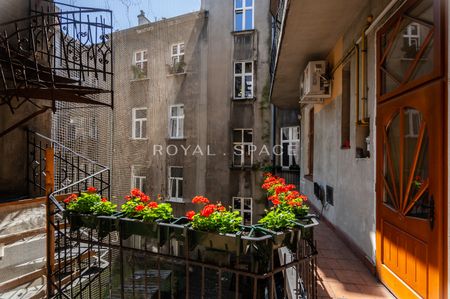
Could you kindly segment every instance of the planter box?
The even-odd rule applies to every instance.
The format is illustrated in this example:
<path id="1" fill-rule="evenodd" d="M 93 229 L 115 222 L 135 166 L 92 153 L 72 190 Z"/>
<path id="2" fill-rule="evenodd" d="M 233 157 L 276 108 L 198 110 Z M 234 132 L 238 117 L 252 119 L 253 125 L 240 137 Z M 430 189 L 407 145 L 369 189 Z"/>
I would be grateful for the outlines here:
<path id="1" fill-rule="evenodd" d="M 103 238 L 107 236 L 110 233 L 114 231 L 118 231 L 118 226 L 117 215 L 114 215 L 110 216 L 97 216 L 97 228 L 98 236 L 99 238 Z"/>
<path id="2" fill-rule="evenodd" d="M 84 214 L 70 213 L 72 212 L 65 211 L 64 216 L 67 218 L 70 225 L 70 230 L 72 231 L 76 231 L 80 229 L 82 227 L 93 229 L 97 228 L 97 216 L 94 215 Z"/>
<path id="3" fill-rule="evenodd" d="M 234 234 L 222 234 L 211 232 L 207 232 L 199 231 L 189 228 L 188 231 L 189 249 L 194 250 L 198 245 L 205 248 L 234 253 L 238 253 L 240 250 L 240 243 L 241 245 L 240 237 L 240 233 Z"/>
<path id="4" fill-rule="evenodd" d="M 141 220 L 126 218 L 119 218 L 120 238 L 123 240 L 128 240 L 129 242 L 128 246 L 132 248 L 149 250 L 147 251 L 159 252 L 163 251 L 161 247 L 165 246 L 169 238 L 168 228 L 158 224 L 162 221 L 149 222 L 145 222 Z"/>

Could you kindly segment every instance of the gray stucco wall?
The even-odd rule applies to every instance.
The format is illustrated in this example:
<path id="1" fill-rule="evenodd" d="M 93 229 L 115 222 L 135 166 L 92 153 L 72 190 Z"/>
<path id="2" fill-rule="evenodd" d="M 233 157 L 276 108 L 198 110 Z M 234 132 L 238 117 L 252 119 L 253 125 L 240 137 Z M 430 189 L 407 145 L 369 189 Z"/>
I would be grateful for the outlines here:
<path id="1" fill-rule="evenodd" d="M 308 195 L 312 204 L 322 211 L 322 203 L 315 198 L 313 182 L 317 182 L 325 189 L 326 185 L 333 187 L 334 205 L 326 205 L 323 211 L 324 216 L 358 246 L 370 262 L 375 263 L 376 206 L 375 183 L 375 133 L 376 75 L 375 71 L 376 61 L 375 44 L 376 40 L 375 29 L 367 36 L 368 44 L 368 113 L 370 117 L 369 129 L 370 133 L 370 158 L 357 158 L 355 150 L 357 133 L 355 105 L 355 55 L 350 60 L 351 65 L 350 104 L 350 149 L 341 149 L 341 109 L 342 99 L 340 95 L 323 105 L 308 105 L 302 110 L 301 129 L 301 170 L 302 174 L 301 185 L 302 192 Z M 343 36 L 344 44 L 344 52 L 351 47 L 352 42 L 358 39 L 368 15 L 377 16 L 389 1 L 372 1 L 360 15 L 356 17 L 354 23 Z M 303 178 L 307 174 L 309 115 L 310 109 L 315 109 L 314 122 L 314 172 L 313 181 Z"/>

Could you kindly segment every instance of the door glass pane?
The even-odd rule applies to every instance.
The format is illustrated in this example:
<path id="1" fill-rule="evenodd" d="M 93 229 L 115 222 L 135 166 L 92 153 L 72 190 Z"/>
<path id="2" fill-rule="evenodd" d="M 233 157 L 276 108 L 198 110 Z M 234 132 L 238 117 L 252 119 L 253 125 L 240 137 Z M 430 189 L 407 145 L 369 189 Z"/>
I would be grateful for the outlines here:
<path id="1" fill-rule="evenodd" d="M 433 11 L 433 0 L 422 1 L 399 18 L 398 22 L 393 22 L 390 28 L 382 36 L 380 41 L 381 45 L 381 58 L 385 57 L 381 67 L 382 91 L 384 93 L 392 91 L 406 82 L 417 79 L 432 72 L 434 66 L 433 35 L 432 31 L 434 26 Z"/>

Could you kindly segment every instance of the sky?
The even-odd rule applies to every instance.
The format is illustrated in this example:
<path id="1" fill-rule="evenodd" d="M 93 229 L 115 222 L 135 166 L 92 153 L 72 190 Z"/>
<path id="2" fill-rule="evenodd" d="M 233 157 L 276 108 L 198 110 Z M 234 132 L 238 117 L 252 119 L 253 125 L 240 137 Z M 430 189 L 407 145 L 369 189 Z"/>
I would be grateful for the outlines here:
<path id="1" fill-rule="evenodd" d="M 167 18 L 199 10 L 201 0 L 58 0 L 57 2 L 80 6 L 100 8 L 105 8 L 113 11 L 113 22 L 114 30 L 119 30 L 135 26 L 137 25 L 137 16 L 142 9 L 149 20 L 154 21 L 156 17 L 158 20 L 164 17 Z"/>

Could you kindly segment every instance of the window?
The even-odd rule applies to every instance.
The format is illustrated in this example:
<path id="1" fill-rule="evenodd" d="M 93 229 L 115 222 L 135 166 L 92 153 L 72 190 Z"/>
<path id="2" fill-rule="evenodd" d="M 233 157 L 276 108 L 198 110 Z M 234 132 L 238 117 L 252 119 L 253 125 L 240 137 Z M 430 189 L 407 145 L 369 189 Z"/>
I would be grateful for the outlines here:
<path id="1" fill-rule="evenodd" d="M 234 18 L 235 26 L 234 30 L 237 31 L 251 30 L 254 29 L 254 13 L 253 0 L 234 0 Z"/>
<path id="2" fill-rule="evenodd" d="M 350 149 L 350 99 L 351 89 L 350 84 L 351 80 L 350 63 L 344 65 L 342 72 L 342 80 L 341 113 L 341 149 Z"/>
<path id="3" fill-rule="evenodd" d="M 184 105 L 174 105 L 169 107 L 169 137 L 174 139 L 183 138 L 184 134 L 183 135 L 184 127 Z"/>
<path id="4" fill-rule="evenodd" d="M 238 211 L 243 219 L 242 222 L 243 225 L 251 225 L 252 223 L 252 198 L 237 197 L 233 197 L 232 202 L 233 200 L 232 206 L 234 211 Z"/>
<path id="5" fill-rule="evenodd" d="M 312 179 L 313 175 L 314 163 L 314 107 L 312 107 L 309 112 L 309 121 L 308 142 L 308 175 L 306 175 Z"/>
<path id="6" fill-rule="evenodd" d="M 420 26 L 418 23 L 412 22 L 410 25 L 406 26 L 406 27 L 403 34 L 404 42 L 403 48 L 405 53 L 405 58 L 409 58 L 413 59 L 419 50 L 420 48 L 421 43 L 420 36 Z"/>
<path id="7" fill-rule="evenodd" d="M 281 128 L 281 142 L 282 150 L 281 161 L 281 165 L 283 168 L 287 168 L 295 166 L 298 166 L 298 155 L 297 153 L 299 149 L 299 127 L 297 126 L 295 127 L 287 127 Z"/>
<path id="8" fill-rule="evenodd" d="M 246 99 L 253 98 L 253 62 L 235 62 L 234 67 L 234 99 Z"/>
<path id="9" fill-rule="evenodd" d="M 147 108 L 133 108 L 132 113 L 132 138 L 135 139 L 146 139 L 147 135 L 146 136 L 147 124 Z"/>
<path id="10" fill-rule="evenodd" d="M 169 167 L 169 188 L 168 186 L 169 192 L 169 196 L 170 200 L 175 201 L 183 201 L 183 168 L 181 167 Z"/>
<path id="11" fill-rule="evenodd" d="M 173 44 L 171 47 L 171 56 L 172 66 L 174 66 L 184 61 L 184 57 L 185 47 L 184 43 L 176 43 L 178 44 Z"/>
<path id="12" fill-rule="evenodd" d="M 239 167 L 248 166 L 252 166 L 253 158 L 253 147 L 252 138 L 253 134 L 252 129 L 234 129 L 233 132 L 233 166 Z"/>
<path id="13" fill-rule="evenodd" d="M 131 188 L 137 188 L 143 192 L 145 192 L 145 179 L 146 181 L 145 171 L 143 167 L 139 166 L 132 166 L 131 175 Z"/>
<path id="14" fill-rule="evenodd" d="M 147 76 L 147 62 L 148 64 L 147 57 L 147 50 L 139 50 L 141 51 L 136 51 L 134 54 L 134 66 L 133 64 L 134 79 L 146 78 Z"/>

